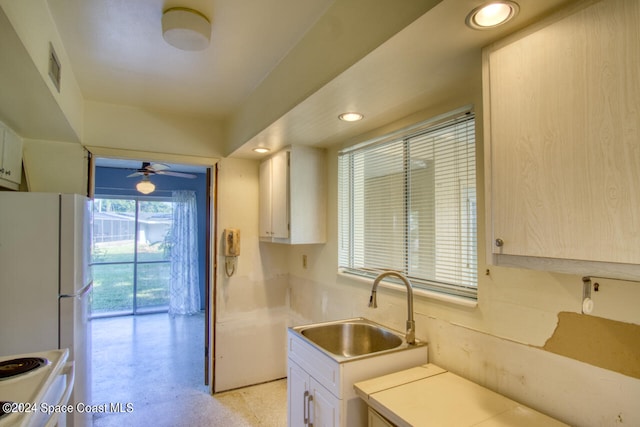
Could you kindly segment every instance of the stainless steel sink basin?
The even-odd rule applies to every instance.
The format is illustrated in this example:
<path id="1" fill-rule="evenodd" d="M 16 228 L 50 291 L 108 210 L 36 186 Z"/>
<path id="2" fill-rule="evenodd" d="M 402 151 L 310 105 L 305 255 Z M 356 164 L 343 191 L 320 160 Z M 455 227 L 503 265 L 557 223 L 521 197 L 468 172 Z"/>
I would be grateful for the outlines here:
<path id="1" fill-rule="evenodd" d="M 290 329 L 299 334 L 312 344 L 339 361 L 371 356 L 382 352 L 395 351 L 410 347 L 404 340 L 403 334 L 366 319 L 362 318 L 350 319 L 295 327 Z M 422 342 L 416 345 L 424 345 Z"/>

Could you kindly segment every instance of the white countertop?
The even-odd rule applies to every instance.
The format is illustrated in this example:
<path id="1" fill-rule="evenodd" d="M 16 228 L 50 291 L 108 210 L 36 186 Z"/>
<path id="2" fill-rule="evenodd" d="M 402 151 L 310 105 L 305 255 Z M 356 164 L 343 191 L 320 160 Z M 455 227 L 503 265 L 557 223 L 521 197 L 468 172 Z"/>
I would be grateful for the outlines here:
<path id="1" fill-rule="evenodd" d="M 520 427 L 565 426 L 567 425 L 501 395 L 432 364 L 422 366 L 361 382 L 355 384 L 356 393 L 371 407 L 397 426 L 450 426 L 461 427 L 470 426 L 493 427 L 516 426 Z"/>

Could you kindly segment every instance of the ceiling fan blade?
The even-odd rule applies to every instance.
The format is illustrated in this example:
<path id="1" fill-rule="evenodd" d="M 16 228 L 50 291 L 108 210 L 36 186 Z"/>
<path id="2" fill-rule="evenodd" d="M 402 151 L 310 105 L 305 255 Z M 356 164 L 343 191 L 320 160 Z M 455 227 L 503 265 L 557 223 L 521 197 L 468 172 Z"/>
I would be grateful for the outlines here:
<path id="1" fill-rule="evenodd" d="M 158 173 L 156 174 L 185 178 L 189 178 L 191 179 L 196 178 L 196 175 L 192 174 L 170 171 L 160 170 L 155 172 Z"/>
<path id="2" fill-rule="evenodd" d="M 144 172 L 137 171 L 139 172 L 135 172 L 129 175 L 127 175 L 127 178 L 138 176 L 144 175 Z"/>
<path id="3" fill-rule="evenodd" d="M 157 171 L 155 172 L 165 170 L 170 168 L 170 166 L 166 164 L 160 163 L 152 163 L 146 167 L 148 170 Z"/>

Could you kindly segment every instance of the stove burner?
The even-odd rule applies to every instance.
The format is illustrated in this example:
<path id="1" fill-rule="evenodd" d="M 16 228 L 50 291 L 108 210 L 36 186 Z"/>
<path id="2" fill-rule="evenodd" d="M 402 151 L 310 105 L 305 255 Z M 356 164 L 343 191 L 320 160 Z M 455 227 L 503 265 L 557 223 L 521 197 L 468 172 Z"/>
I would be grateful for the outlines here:
<path id="1" fill-rule="evenodd" d="M 26 358 L 20 358 L 0 361 L 0 380 L 6 379 L 29 372 L 42 366 L 44 366 L 49 363 L 47 359 L 35 357 L 28 357 Z"/>

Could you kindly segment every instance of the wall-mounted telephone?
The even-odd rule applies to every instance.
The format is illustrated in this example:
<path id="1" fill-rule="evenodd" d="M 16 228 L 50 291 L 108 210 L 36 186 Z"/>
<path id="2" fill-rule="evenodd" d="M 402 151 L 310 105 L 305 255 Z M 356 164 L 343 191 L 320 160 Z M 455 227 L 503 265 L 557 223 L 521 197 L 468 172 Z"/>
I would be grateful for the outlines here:
<path id="1" fill-rule="evenodd" d="M 224 255 L 230 257 L 235 257 L 240 255 L 240 229 L 224 229 Z"/>
<path id="2" fill-rule="evenodd" d="M 230 277 L 234 274 L 235 270 L 235 265 L 236 257 L 240 255 L 240 229 L 224 229 L 223 241 L 225 260 L 225 270 L 228 277 Z"/>

